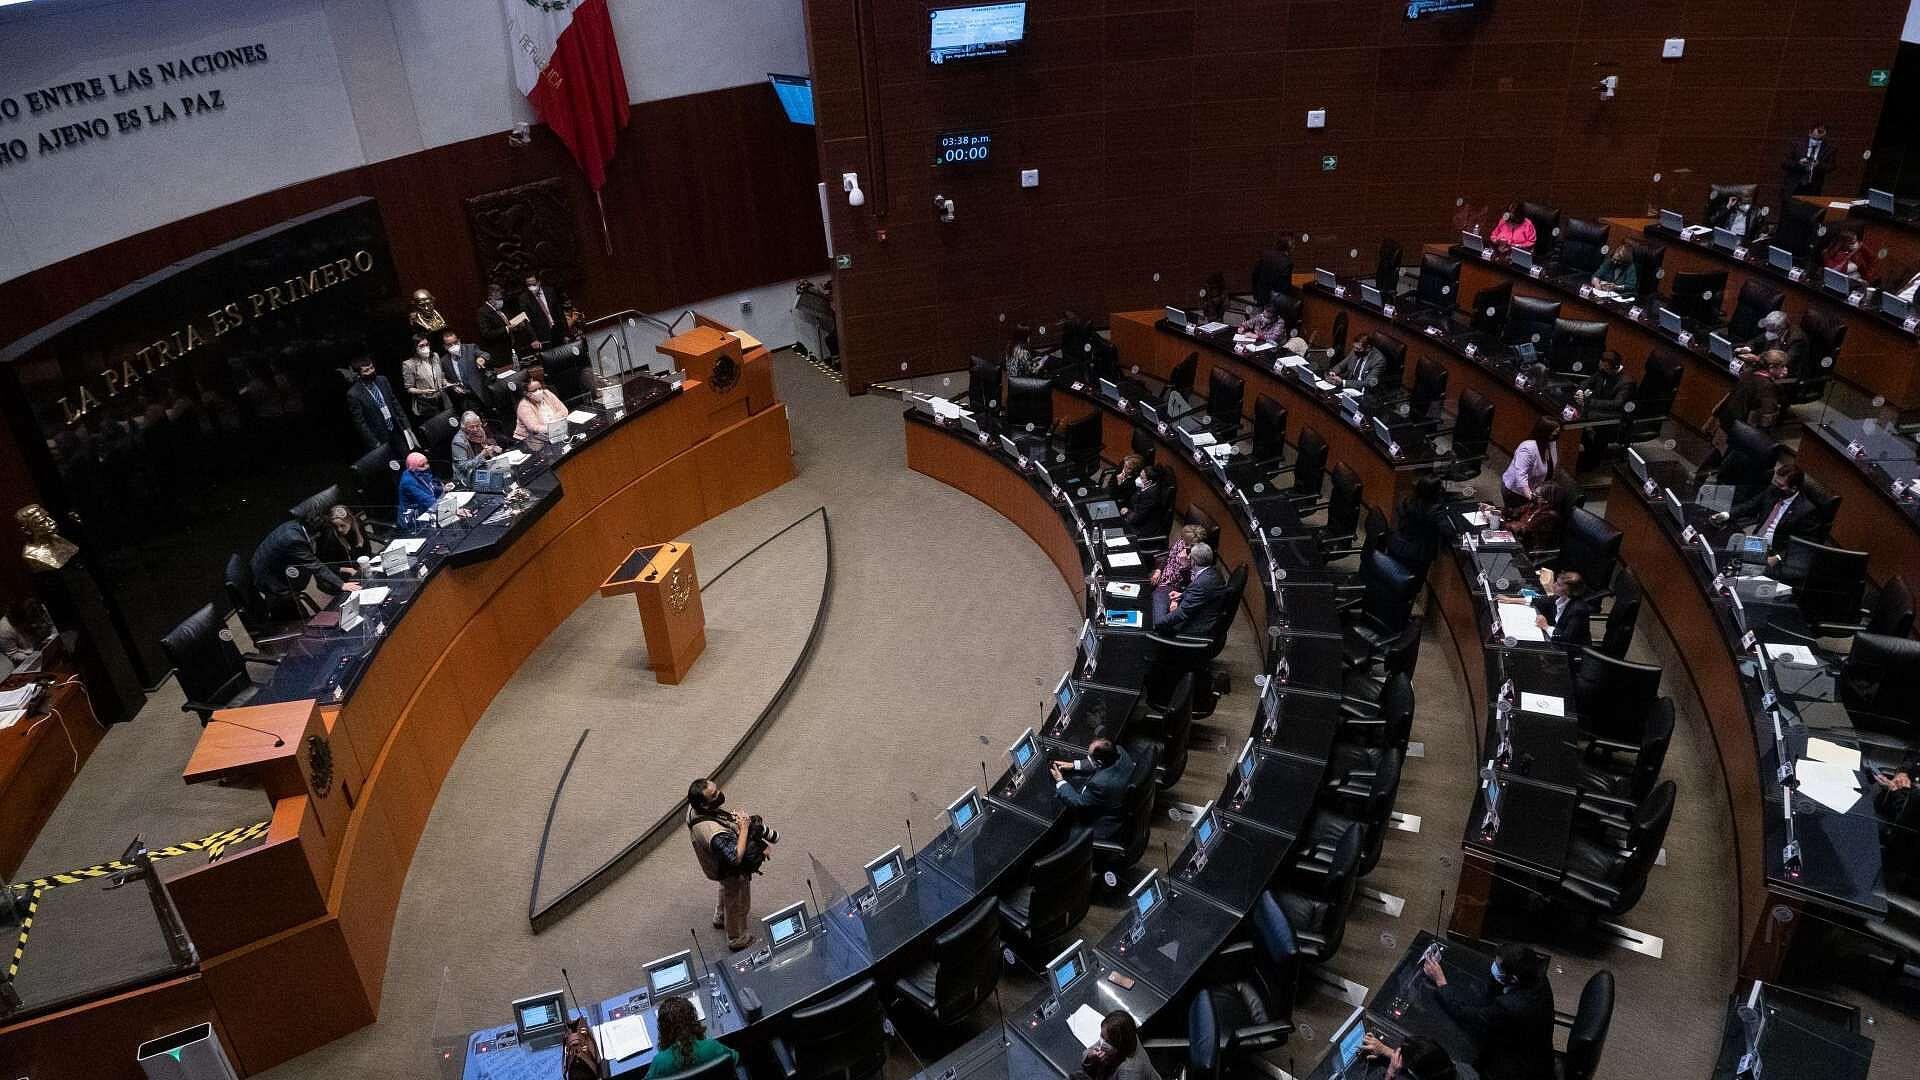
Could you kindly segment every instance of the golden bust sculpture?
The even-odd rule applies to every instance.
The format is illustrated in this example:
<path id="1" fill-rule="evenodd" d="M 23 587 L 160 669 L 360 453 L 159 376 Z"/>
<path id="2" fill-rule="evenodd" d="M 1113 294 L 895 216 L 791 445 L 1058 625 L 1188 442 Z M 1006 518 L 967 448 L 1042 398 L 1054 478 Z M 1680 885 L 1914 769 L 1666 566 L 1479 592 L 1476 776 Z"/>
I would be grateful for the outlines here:
<path id="1" fill-rule="evenodd" d="M 51 514 L 39 504 L 28 504 L 17 511 L 15 517 L 27 539 L 22 554 L 30 570 L 37 572 L 61 569 L 79 551 L 77 546 L 59 535 L 57 523 Z"/>
<path id="2" fill-rule="evenodd" d="M 429 291 L 420 288 L 411 295 L 412 307 L 409 313 L 409 323 L 416 333 L 435 335 L 446 329 L 447 324 L 443 316 L 438 312 L 434 299 Z"/>

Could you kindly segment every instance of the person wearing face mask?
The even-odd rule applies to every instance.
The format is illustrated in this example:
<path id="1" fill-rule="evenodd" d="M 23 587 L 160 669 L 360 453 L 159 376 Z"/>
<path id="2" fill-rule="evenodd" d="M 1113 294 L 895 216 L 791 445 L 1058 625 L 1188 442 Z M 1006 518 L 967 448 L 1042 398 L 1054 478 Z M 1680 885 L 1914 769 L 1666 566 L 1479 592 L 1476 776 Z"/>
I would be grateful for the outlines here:
<path id="1" fill-rule="evenodd" d="M 1845 230 L 1828 246 L 1822 260 L 1825 267 L 1843 272 L 1850 277 L 1864 280 L 1872 277 L 1876 263 L 1872 254 L 1866 246 L 1857 230 Z"/>
<path id="2" fill-rule="evenodd" d="M 416 418 L 426 420 L 451 407 L 447 379 L 427 337 L 417 336 L 413 342 L 413 352 L 402 364 L 403 386 L 409 398 L 409 407 Z"/>
<path id="3" fill-rule="evenodd" d="M 1427 1080 L 1475 1080 L 1477 1075 L 1472 1069 L 1456 1065 L 1443 1047 L 1433 1039 L 1423 1036 L 1409 1036 L 1398 1047 L 1390 1046 L 1372 1033 L 1364 1035 L 1361 1053 L 1370 1066 L 1362 1076 L 1367 1080 Z"/>
<path id="4" fill-rule="evenodd" d="M 461 429 L 452 439 L 451 454 L 455 478 L 462 483 L 471 485 L 475 471 L 483 464 L 501 453 L 502 449 L 493 439 L 486 427 L 485 421 L 477 413 L 470 411 L 463 414 Z"/>
<path id="5" fill-rule="evenodd" d="M 1105 467 L 1096 474 L 1095 481 L 1101 492 L 1122 508 L 1127 507 L 1138 489 L 1137 480 L 1146 468 L 1145 458 L 1138 454 L 1127 454 L 1116 467 Z"/>
<path id="6" fill-rule="evenodd" d="M 1133 770 L 1133 760 L 1126 750 L 1101 733 L 1089 743 L 1087 758 L 1074 761 L 1052 760 L 1049 766 L 1057 797 L 1073 811 L 1077 824 L 1090 828 L 1096 841 L 1113 840 L 1125 823 L 1124 808 L 1125 797 Z"/>
<path id="7" fill-rule="evenodd" d="M 1812 540 L 1812 518 L 1816 510 L 1812 500 L 1804 495 L 1805 474 L 1791 458 L 1783 458 L 1775 464 L 1770 484 L 1754 494 L 1734 504 L 1730 511 L 1715 514 L 1712 520 L 1717 525 L 1733 524 L 1763 538 L 1767 545 L 1769 566 L 1777 565 L 1781 554 L 1788 550 L 1790 538 L 1798 534 Z"/>
<path id="8" fill-rule="evenodd" d="M 1167 552 L 1153 572 L 1150 582 L 1153 588 L 1152 607 L 1155 626 L 1162 622 L 1189 584 L 1193 573 L 1192 549 L 1205 541 L 1208 531 L 1195 523 L 1182 526 L 1175 534 Z"/>
<path id="9" fill-rule="evenodd" d="M 1521 212 L 1520 203 L 1516 201 L 1510 204 L 1492 230 L 1489 239 L 1497 251 L 1503 253 L 1512 248 L 1532 249 L 1537 239 L 1535 227 L 1532 221 Z"/>
<path id="10" fill-rule="evenodd" d="M 1373 344 L 1369 335 L 1363 333 L 1355 338 L 1346 357 L 1336 364 L 1325 378 L 1337 386 L 1371 392 L 1380 385 L 1387 363 L 1385 355 Z"/>
<path id="11" fill-rule="evenodd" d="M 1751 200 L 1738 193 L 1729 193 L 1720 201 L 1712 206 L 1707 216 L 1707 224 L 1715 228 L 1725 229 L 1740 237 L 1742 243 L 1749 242 L 1755 220 Z"/>
<path id="12" fill-rule="evenodd" d="M 1126 527 L 1138 536 L 1157 538 L 1166 536 L 1171 529 L 1175 493 L 1173 476 L 1163 465 L 1153 465 L 1145 468 L 1135 479 L 1135 491 L 1129 500 L 1123 521 Z"/>
<path id="13" fill-rule="evenodd" d="M 1555 1076 L 1553 1040 L 1555 1017 L 1551 986 L 1545 974 L 1545 957 L 1522 945 L 1511 943 L 1500 947 L 1491 966 L 1493 984 L 1490 993 L 1484 995 L 1469 987 L 1450 983 L 1438 959 L 1429 956 L 1422 969 L 1435 988 L 1436 1002 L 1463 1030 L 1476 1047 L 1471 1063 L 1484 1080 L 1538 1080 Z"/>
<path id="14" fill-rule="evenodd" d="M 356 376 L 347 391 L 347 404 L 349 415 L 362 438 L 366 452 L 383 447 L 400 452 L 416 444 L 402 409 L 401 400 L 395 393 L 386 377 L 379 374 L 371 358 L 362 357 L 354 362 Z"/>
<path id="15" fill-rule="evenodd" d="M 1783 161 L 1783 199 L 1790 199 L 1798 195 L 1820 193 L 1833 163 L 1835 151 L 1826 138 L 1827 132 L 1824 124 L 1818 123 L 1812 126 L 1805 137 L 1790 144 Z"/>
<path id="16" fill-rule="evenodd" d="M 1614 246 L 1600 266 L 1593 273 L 1589 284 L 1595 287 L 1604 288 L 1621 295 L 1630 297 L 1637 296 L 1639 283 L 1637 270 L 1630 247 L 1623 243 Z"/>
<path id="17" fill-rule="evenodd" d="M 1767 313 L 1759 320 L 1757 334 L 1736 348 L 1735 355 L 1745 360 L 1750 360 L 1770 350 L 1778 350 L 1786 354 L 1789 370 L 1796 373 L 1804 372 L 1808 357 L 1808 342 L 1805 334 L 1792 326 L 1789 318 L 1784 311 L 1775 310 Z"/>
<path id="18" fill-rule="evenodd" d="M 439 335 L 442 345 L 440 355 L 442 371 L 448 384 L 447 389 L 457 403 L 469 408 L 492 410 L 490 389 L 492 358 L 485 352 L 472 345 L 462 343 L 456 330 L 448 329 Z"/>
<path id="19" fill-rule="evenodd" d="M 427 457 L 418 451 L 408 454 L 403 472 L 398 485 L 397 522 L 403 524 L 432 516 L 435 505 L 444 489 L 443 485 L 432 475 Z"/>
<path id="20" fill-rule="evenodd" d="M 1734 387 L 1713 414 L 1722 427 L 1736 419 L 1764 431 L 1771 428 L 1778 418 L 1781 403 L 1775 373 L 1784 373 L 1788 365 L 1787 354 L 1778 350 L 1770 349 L 1754 359 L 1742 372 Z"/>
<path id="21" fill-rule="evenodd" d="M 778 841 L 778 833 L 767 829 L 757 816 L 723 809 L 727 798 L 717 783 L 705 777 L 693 780 L 689 785 L 686 821 L 691 842 L 704 876 L 718 884 L 718 898 L 712 925 L 727 932 L 728 947 L 736 952 L 753 944 L 754 937 L 749 928 L 751 905 L 751 880 Z"/>
<path id="22" fill-rule="evenodd" d="M 489 284 L 485 302 L 478 310 L 476 318 L 481 349 L 490 355 L 501 358 L 503 363 L 509 362 L 516 352 L 530 347 L 530 338 L 527 332 L 527 320 L 525 316 L 510 310 L 504 288 L 498 284 Z"/>
<path id="23" fill-rule="evenodd" d="M 265 537 L 254 551 L 250 563 L 256 586 L 269 599 L 291 600 L 311 583 L 321 592 L 329 596 L 359 589 L 359 584 L 342 581 L 341 575 L 316 552 L 314 538 L 330 527 L 317 513 L 306 518 L 283 522 Z"/>
<path id="24" fill-rule="evenodd" d="M 516 423 L 514 438 L 522 442 L 534 436 L 544 436 L 550 423 L 563 419 L 568 415 L 567 409 L 557 396 L 545 387 L 543 369 L 530 367 L 523 375 L 521 399 L 516 406 Z"/>
<path id="25" fill-rule="evenodd" d="M 1588 589 L 1583 576 L 1576 571 L 1563 571 L 1556 575 L 1550 570 L 1542 568 L 1537 575 L 1544 594 L 1533 599 L 1532 605 L 1536 612 L 1536 624 L 1539 629 L 1549 632 L 1552 643 L 1568 646 L 1581 646 L 1592 644 L 1590 622 L 1594 612 L 1593 604 L 1587 597 Z"/>

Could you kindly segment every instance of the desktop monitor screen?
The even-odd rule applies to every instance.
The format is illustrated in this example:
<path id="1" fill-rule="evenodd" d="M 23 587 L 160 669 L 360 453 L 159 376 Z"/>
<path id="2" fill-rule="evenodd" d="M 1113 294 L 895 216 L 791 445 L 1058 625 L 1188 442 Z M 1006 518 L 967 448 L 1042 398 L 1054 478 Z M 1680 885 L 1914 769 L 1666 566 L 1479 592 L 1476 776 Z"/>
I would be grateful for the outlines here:
<path id="1" fill-rule="evenodd" d="M 1526 248 L 1515 247 L 1510 249 L 1510 258 L 1513 264 L 1523 269 L 1532 269 L 1534 265 L 1534 257 L 1532 251 Z"/>
<path id="2" fill-rule="evenodd" d="M 1333 1038 L 1337 1051 L 1338 1069 L 1344 1070 L 1354 1065 L 1359 1058 L 1366 1034 L 1366 1027 L 1364 1023 L 1364 1009 L 1355 1009 Z"/>
<path id="3" fill-rule="evenodd" d="M 1777 246 L 1769 245 L 1768 250 L 1768 261 L 1771 266 L 1782 271 L 1791 271 L 1795 265 L 1795 259 L 1792 252 Z"/>
<path id="4" fill-rule="evenodd" d="M 873 890 L 876 894 L 896 883 L 904 877 L 904 866 L 901 847 L 896 846 L 878 858 L 866 864 L 865 869 Z"/>
<path id="5" fill-rule="evenodd" d="M 1662 228 L 1676 233 L 1682 231 L 1684 227 L 1684 216 L 1678 212 L 1662 209 L 1659 213 L 1659 223 Z"/>
<path id="6" fill-rule="evenodd" d="M 1333 288 L 1337 283 L 1337 277 L 1333 270 L 1317 267 L 1314 272 L 1316 284 L 1326 288 Z"/>
<path id="7" fill-rule="evenodd" d="M 1372 283 L 1362 282 L 1361 291 L 1363 301 L 1373 306 L 1381 306 L 1383 298 L 1380 289 Z"/>
<path id="8" fill-rule="evenodd" d="M 1850 293 L 1852 289 L 1852 278 L 1842 270 L 1826 267 L 1823 271 L 1823 283 L 1828 290 L 1838 293 L 1845 294 Z"/>
<path id="9" fill-rule="evenodd" d="M 1477 232 L 1469 230 L 1461 232 L 1461 241 L 1464 247 L 1471 251 L 1480 252 L 1485 249 L 1484 238 Z"/>
<path id="10" fill-rule="evenodd" d="M 1160 904 L 1163 894 L 1163 884 L 1160 879 L 1158 869 L 1154 868 L 1149 870 L 1146 876 L 1134 888 L 1128 895 L 1137 917 L 1143 919 Z"/>
<path id="11" fill-rule="evenodd" d="M 804 900 L 779 910 L 763 918 L 769 944 L 776 949 L 804 935 L 807 928 L 807 922 Z"/>
<path id="12" fill-rule="evenodd" d="M 811 78 L 805 76 L 769 74 L 768 78 L 790 122 L 797 124 L 811 125 L 815 123 Z"/>
<path id="13" fill-rule="evenodd" d="M 649 986 L 655 997 L 669 993 L 693 983 L 691 950 L 684 951 L 646 963 L 643 967 L 647 971 Z"/>
<path id="14" fill-rule="evenodd" d="M 1047 964 L 1050 989 L 1056 994 L 1063 992 L 1086 974 L 1088 965 L 1084 950 L 1084 940 L 1076 940 Z"/>
<path id="15" fill-rule="evenodd" d="M 1257 764 L 1257 760 L 1253 752 L 1253 739 L 1249 738 L 1246 742 L 1236 762 L 1236 773 L 1242 784 L 1250 784 Z"/>
<path id="16" fill-rule="evenodd" d="M 565 1025 L 565 1012 L 561 991 L 551 991 L 540 995 L 516 1000 L 513 1004 L 517 1032 L 521 1041 L 559 1032 Z"/>
<path id="17" fill-rule="evenodd" d="M 981 805 L 977 790 L 969 789 L 965 794 L 947 807 L 950 825 L 954 832 L 963 831 L 980 817 Z"/>
<path id="18" fill-rule="evenodd" d="M 1683 324 L 1681 316 L 1670 308 L 1660 307 L 1658 315 L 1658 320 L 1660 328 L 1665 331 L 1676 333 L 1681 331 Z"/>
<path id="19" fill-rule="evenodd" d="M 1868 205 L 1873 209 L 1891 213 L 1895 211 L 1895 197 L 1892 192 L 1881 189 L 1869 189 L 1867 195 Z"/>
<path id="20" fill-rule="evenodd" d="M 941 65 L 950 60 L 1004 56 L 1023 41 L 1027 3 L 1018 2 L 935 9 L 930 11 L 930 62 Z"/>
<path id="21" fill-rule="evenodd" d="M 1911 315 L 1913 306 L 1911 302 L 1903 299 L 1895 293 L 1891 292 L 1881 294 L 1881 309 L 1887 314 L 1896 318 L 1905 319 Z"/>
<path id="22" fill-rule="evenodd" d="M 1722 360 L 1731 361 L 1733 354 L 1733 345 L 1730 339 L 1719 332 L 1710 334 L 1709 341 L 1710 352 L 1713 356 Z"/>
<path id="23" fill-rule="evenodd" d="M 1193 833 L 1196 846 L 1203 850 L 1207 848 L 1218 833 L 1218 826 L 1213 813 L 1214 803 L 1210 800 L 1196 818 Z"/>
<path id="24" fill-rule="evenodd" d="M 1740 245 L 1740 236 L 1731 230 L 1720 227 L 1715 227 L 1712 236 L 1714 246 L 1730 251 Z"/>
<path id="25" fill-rule="evenodd" d="M 1070 675 L 1063 675 L 1054 692 L 1054 697 L 1058 707 L 1060 721 L 1064 723 L 1070 720 L 1076 695 L 1076 691 Z"/>

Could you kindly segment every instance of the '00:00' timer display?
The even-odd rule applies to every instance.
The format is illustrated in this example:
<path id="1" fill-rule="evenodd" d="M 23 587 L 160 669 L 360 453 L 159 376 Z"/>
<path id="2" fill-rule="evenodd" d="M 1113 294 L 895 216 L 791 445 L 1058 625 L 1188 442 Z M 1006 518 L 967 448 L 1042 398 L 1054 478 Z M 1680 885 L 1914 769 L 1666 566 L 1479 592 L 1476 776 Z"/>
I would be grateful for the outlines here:
<path id="1" fill-rule="evenodd" d="M 939 136 L 937 154 L 934 162 L 935 166 L 943 166 L 984 163 L 990 159 L 991 133 L 982 131 L 945 132 Z"/>

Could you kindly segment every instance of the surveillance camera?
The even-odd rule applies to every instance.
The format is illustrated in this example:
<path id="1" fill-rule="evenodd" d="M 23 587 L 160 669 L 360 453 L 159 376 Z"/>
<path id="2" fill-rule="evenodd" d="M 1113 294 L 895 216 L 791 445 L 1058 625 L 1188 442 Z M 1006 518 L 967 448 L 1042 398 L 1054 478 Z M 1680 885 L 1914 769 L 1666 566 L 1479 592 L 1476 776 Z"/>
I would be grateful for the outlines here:
<path id="1" fill-rule="evenodd" d="M 1617 75 L 1608 75 L 1601 79 L 1597 86 L 1600 98 L 1604 100 L 1609 100 L 1615 97 L 1618 87 L 1619 80 Z"/>
<path id="2" fill-rule="evenodd" d="M 531 141 L 530 123 L 522 121 L 514 124 L 508 135 L 509 144 L 516 147 L 528 145 Z"/>
<path id="3" fill-rule="evenodd" d="M 955 204 L 953 200 L 942 195 L 936 195 L 933 200 L 939 219 L 943 223 L 950 223 L 954 220 L 955 210 Z"/>

